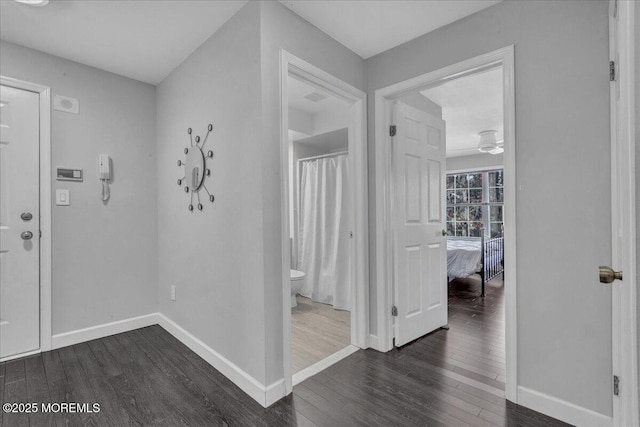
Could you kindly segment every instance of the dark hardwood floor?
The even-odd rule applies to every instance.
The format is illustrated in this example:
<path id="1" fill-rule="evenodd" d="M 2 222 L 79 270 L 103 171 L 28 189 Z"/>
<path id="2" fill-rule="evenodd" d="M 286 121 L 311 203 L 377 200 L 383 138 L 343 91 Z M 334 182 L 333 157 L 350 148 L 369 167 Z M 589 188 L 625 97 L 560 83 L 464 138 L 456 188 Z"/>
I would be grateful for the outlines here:
<path id="1" fill-rule="evenodd" d="M 531 427 L 565 425 L 556 420 L 507 402 L 501 397 L 504 386 L 504 360 L 503 289 L 500 281 L 492 281 L 487 288 L 487 298 L 479 298 L 479 282 L 469 279 L 450 284 L 450 331 L 439 330 L 403 347 L 384 354 L 371 350 L 357 352 L 294 388 L 294 393 L 265 410 L 204 361 L 158 325 L 0 364 L 0 398 L 1 402 L 63 402 L 100 403 L 99 413 L 35 414 L 0 414 L 1 426 L 40 426 L 85 425 L 108 426 L 142 425 L 243 426 L 352 426 L 422 426 L 426 425 L 465 426 L 507 425 Z"/>

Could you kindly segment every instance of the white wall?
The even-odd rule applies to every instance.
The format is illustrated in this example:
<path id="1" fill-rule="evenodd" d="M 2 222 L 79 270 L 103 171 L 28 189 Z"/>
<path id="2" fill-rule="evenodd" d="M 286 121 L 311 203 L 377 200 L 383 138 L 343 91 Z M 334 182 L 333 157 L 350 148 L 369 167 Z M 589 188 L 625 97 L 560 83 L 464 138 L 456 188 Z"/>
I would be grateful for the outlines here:
<path id="1" fill-rule="evenodd" d="M 502 167 L 504 163 L 503 154 L 498 154 L 494 155 L 490 154 L 479 154 L 475 155 L 452 157 L 447 157 L 446 162 L 446 167 L 447 171 L 462 171 L 482 168 L 487 169 L 498 167 Z"/>
<path id="2" fill-rule="evenodd" d="M 289 126 L 289 130 L 291 130 L 309 135 L 312 135 L 314 132 L 314 124 L 313 115 L 294 108 L 289 107 L 288 110 Z"/>
<path id="3" fill-rule="evenodd" d="M 53 274 L 52 291 L 53 333 L 57 334 L 151 313 L 156 311 L 155 286 L 157 279 L 156 173 L 155 120 L 155 88 L 150 85 L 9 43 L 0 42 L 0 74 L 51 87 L 52 93 L 79 98 L 80 115 L 52 111 L 52 135 L 53 197 L 57 188 L 70 189 L 71 206 L 53 206 L 52 264 Z M 114 180 L 111 185 L 111 198 L 105 206 L 100 197 L 101 185 L 96 176 L 97 156 L 100 152 L 109 154 L 113 161 Z M 55 181 L 55 166 L 84 168 L 84 182 Z"/>
<path id="4" fill-rule="evenodd" d="M 520 385 L 606 415 L 611 415 L 612 374 L 611 369 L 611 290 L 598 284 L 596 267 L 611 260 L 609 196 L 610 190 L 609 150 L 608 1 L 506 1 L 369 59 L 366 63 L 369 106 L 370 212 L 374 210 L 376 198 L 374 182 L 374 110 L 373 97 L 375 90 L 511 44 L 515 45 L 517 203 L 518 319 L 518 379 Z M 372 297 L 371 318 L 376 316 L 376 299 Z M 370 215 L 370 226 L 373 233 L 376 219 Z M 375 279 L 375 266 L 372 262 L 370 274 Z M 371 239 L 371 253 L 375 253 L 375 240 Z"/>
<path id="5" fill-rule="evenodd" d="M 158 295 L 160 311 L 260 383 L 265 384 L 265 348 L 264 309 L 265 275 L 263 263 L 263 224 L 261 184 L 263 165 L 261 154 L 264 139 L 261 134 L 260 28 L 258 3 L 249 2 L 166 78 L 157 88 L 158 158 L 158 200 L 159 272 Z M 188 212 L 189 197 L 175 182 L 184 174 L 175 161 L 184 158 L 183 149 L 189 145 L 187 130 L 191 126 L 195 135 L 204 136 L 208 123 L 214 124 L 206 146 L 215 153 L 208 163 L 213 175 L 204 182 L 216 199 L 213 204 L 205 200 L 203 212 Z M 170 285 L 177 285 L 176 302 L 170 300 Z"/>
<path id="6" fill-rule="evenodd" d="M 413 107 L 430 114 L 438 118 L 442 118 L 442 107 L 437 104 L 421 94 L 422 93 L 411 93 L 398 98 L 398 101 L 402 102 Z"/>
<path id="7" fill-rule="evenodd" d="M 279 62 L 280 49 L 284 49 L 360 89 L 364 89 L 364 61 L 354 53 L 277 2 L 260 2 L 261 10 L 261 29 L 263 126 L 262 163 L 263 171 L 262 192 L 264 211 L 264 232 L 263 248 L 265 255 L 265 298 L 267 349 L 267 384 L 283 377 L 282 354 L 282 296 L 281 267 L 280 154 Z"/>
<path id="8" fill-rule="evenodd" d="M 317 113 L 314 116 L 314 135 L 325 133 L 339 129 L 348 127 L 348 106 L 345 102 L 341 107 Z"/>

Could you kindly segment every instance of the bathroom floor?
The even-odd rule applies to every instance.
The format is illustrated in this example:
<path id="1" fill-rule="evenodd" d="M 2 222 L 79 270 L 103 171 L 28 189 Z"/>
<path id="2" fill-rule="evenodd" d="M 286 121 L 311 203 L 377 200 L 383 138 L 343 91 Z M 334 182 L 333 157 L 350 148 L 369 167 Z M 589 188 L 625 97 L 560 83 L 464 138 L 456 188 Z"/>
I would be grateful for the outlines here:
<path id="1" fill-rule="evenodd" d="M 292 372 L 296 373 L 312 365 L 349 345 L 351 332 L 350 317 L 350 312 L 341 310 L 335 310 L 332 306 L 313 302 L 308 298 L 297 295 L 298 306 L 292 309 Z"/>

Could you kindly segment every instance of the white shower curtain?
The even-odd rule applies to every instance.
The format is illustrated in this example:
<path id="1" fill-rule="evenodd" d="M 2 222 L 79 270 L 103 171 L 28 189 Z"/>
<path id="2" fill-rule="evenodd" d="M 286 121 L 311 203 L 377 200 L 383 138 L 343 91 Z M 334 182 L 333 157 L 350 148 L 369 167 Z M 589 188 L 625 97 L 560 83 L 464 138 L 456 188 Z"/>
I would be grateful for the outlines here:
<path id="1" fill-rule="evenodd" d="M 300 229 L 299 262 L 298 269 L 306 273 L 306 280 L 301 294 L 314 301 L 333 305 L 335 309 L 350 310 L 350 255 L 351 207 L 348 182 L 348 158 L 345 154 L 302 162 L 300 193 Z"/>

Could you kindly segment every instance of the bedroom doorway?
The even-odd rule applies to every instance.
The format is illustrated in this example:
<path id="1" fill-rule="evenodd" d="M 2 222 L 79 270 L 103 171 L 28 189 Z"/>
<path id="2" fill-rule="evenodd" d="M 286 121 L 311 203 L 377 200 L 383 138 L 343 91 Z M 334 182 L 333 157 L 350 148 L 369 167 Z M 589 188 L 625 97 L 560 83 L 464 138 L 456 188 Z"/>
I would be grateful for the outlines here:
<path id="1" fill-rule="evenodd" d="M 365 94 L 319 69 L 282 50 L 281 57 L 282 142 L 283 219 L 283 328 L 285 386 L 287 394 L 292 390 L 292 386 L 317 373 L 368 344 L 367 308 L 368 292 L 367 276 L 368 266 L 366 181 Z"/>
<path id="2" fill-rule="evenodd" d="M 516 393 L 515 290 L 515 184 L 513 58 L 513 47 L 507 47 L 376 91 L 376 178 L 378 188 L 388 189 L 393 203 L 378 197 L 376 207 L 377 223 L 376 234 L 379 245 L 377 256 L 377 276 L 390 285 L 378 287 L 378 350 L 387 351 L 442 328 L 469 333 L 459 337 L 452 331 L 434 333 L 426 338 L 453 340 L 457 349 L 451 361 L 457 368 L 472 372 L 496 392 L 514 401 Z M 433 156 L 422 161 L 414 153 L 404 152 L 398 145 L 407 145 L 410 122 L 416 122 L 415 141 L 447 158 L 440 162 Z M 401 228 L 411 225 L 426 235 L 422 242 L 400 242 Z M 430 322 L 420 322 L 420 328 L 407 331 L 408 319 L 420 317 L 437 306 L 441 313 Z M 436 136 L 438 126 L 406 117 L 419 115 L 444 122 L 441 141 Z M 458 257 L 457 272 L 446 267 L 452 260 L 448 253 Z M 491 342 L 473 336 L 474 331 L 486 333 Z M 474 103 L 469 100 L 476 100 L 476 106 L 484 106 L 484 112 L 472 111 Z M 418 199 L 406 197 L 411 191 L 422 196 Z"/>

